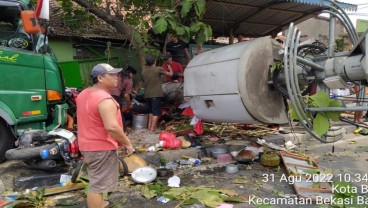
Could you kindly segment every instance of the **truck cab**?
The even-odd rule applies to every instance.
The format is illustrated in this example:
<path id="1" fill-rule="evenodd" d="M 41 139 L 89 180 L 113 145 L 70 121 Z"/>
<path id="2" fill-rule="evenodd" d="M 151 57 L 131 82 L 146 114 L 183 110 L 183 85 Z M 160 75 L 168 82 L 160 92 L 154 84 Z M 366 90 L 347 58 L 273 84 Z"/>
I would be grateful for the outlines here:
<path id="1" fill-rule="evenodd" d="M 50 131 L 62 127 L 66 122 L 67 110 L 68 106 L 65 102 L 64 89 L 64 83 L 61 71 L 56 59 L 49 49 L 47 39 L 47 31 L 38 26 L 37 19 L 30 18 L 28 23 L 24 20 L 28 18 L 25 12 L 33 9 L 28 0 L 0 0 L 0 162 L 5 161 L 5 152 L 9 149 L 15 147 L 17 138 L 24 132 L 29 129 Z M 30 24 L 37 29 L 36 32 L 26 32 L 25 28 L 26 24 Z"/>

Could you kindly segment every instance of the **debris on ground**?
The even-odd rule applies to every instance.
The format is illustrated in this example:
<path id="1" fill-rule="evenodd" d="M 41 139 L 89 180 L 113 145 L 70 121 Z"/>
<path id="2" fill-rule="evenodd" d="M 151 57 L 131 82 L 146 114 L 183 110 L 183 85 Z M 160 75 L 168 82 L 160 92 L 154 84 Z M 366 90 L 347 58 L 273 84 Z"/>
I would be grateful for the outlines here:
<path id="1" fill-rule="evenodd" d="M 300 154 L 281 152 L 280 155 L 286 170 L 289 175 L 286 179 L 286 177 L 283 179 L 292 184 L 293 184 L 296 192 L 299 197 L 308 198 L 315 200 L 318 196 L 325 199 L 329 199 L 333 196 L 332 185 L 332 181 L 333 173 L 326 173 L 323 171 L 321 169 L 315 161 L 306 155 Z"/>
<path id="2" fill-rule="evenodd" d="M 185 187 L 175 188 L 169 188 L 164 185 L 160 181 L 155 184 L 147 185 L 142 188 L 142 195 L 149 199 L 151 199 L 157 196 L 160 197 L 164 196 L 166 199 L 179 201 L 179 203 L 176 207 L 183 205 L 191 205 L 196 203 L 197 201 L 206 206 L 211 207 L 216 207 L 220 205 L 224 202 L 239 202 L 237 203 L 245 202 L 244 198 L 237 196 L 239 195 L 235 191 L 219 188 L 212 186 Z"/>

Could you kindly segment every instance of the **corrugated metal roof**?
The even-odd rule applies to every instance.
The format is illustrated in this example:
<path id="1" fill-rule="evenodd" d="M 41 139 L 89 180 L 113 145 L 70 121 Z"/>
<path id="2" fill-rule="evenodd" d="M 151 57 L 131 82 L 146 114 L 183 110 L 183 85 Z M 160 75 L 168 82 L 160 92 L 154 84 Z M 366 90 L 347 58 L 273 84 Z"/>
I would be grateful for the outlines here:
<path id="1" fill-rule="evenodd" d="M 290 22 L 298 23 L 319 14 L 329 7 L 325 6 L 333 4 L 327 0 L 246 0 L 207 0 L 205 17 L 203 21 L 211 26 L 215 36 L 221 36 L 228 35 L 232 29 L 235 34 L 240 33 L 244 35 L 257 36 L 262 36 L 276 33 L 287 28 Z M 355 5 L 337 2 L 341 7 L 347 10 L 356 10 L 357 6 Z"/>

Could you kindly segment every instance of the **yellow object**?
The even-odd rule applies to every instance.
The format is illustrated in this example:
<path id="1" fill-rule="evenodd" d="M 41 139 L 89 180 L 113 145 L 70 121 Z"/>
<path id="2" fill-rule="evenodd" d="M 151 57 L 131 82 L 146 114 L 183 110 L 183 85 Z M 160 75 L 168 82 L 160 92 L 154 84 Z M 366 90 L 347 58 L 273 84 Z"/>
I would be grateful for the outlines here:
<path id="1" fill-rule="evenodd" d="M 182 136 L 178 137 L 179 141 L 180 139 L 182 143 L 181 146 L 183 148 L 189 148 L 191 145 L 192 144 L 183 137 Z"/>
<path id="2" fill-rule="evenodd" d="M 362 131 L 364 129 L 361 128 L 357 128 L 359 129 L 354 130 L 354 134 L 359 134 L 361 130 Z"/>
<path id="3" fill-rule="evenodd" d="M 125 157 L 124 160 L 126 163 L 128 167 L 128 172 L 130 173 L 134 171 L 136 169 L 142 167 L 148 166 L 147 162 L 141 157 L 135 154 Z"/>

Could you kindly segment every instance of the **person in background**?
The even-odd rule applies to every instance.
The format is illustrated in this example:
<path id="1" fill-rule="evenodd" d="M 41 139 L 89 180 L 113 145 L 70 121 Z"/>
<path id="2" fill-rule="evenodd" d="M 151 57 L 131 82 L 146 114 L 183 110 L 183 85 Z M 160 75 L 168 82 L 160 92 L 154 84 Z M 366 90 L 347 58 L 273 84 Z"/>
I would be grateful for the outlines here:
<path id="1" fill-rule="evenodd" d="M 173 74 L 171 67 L 168 72 L 162 68 L 156 66 L 156 58 L 151 55 L 147 55 L 145 58 L 146 63 L 146 67 L 142 70 L 142 77 L 145 91 L 144 94 L 149 111 L 149 117 L 148 128 L 152 133 L 156 133 L 158 119 L 161 114 L 161 100 L 164 95 L 162 88 L 162 82 L 161 75 L 172 76 Z"/>
<path id="2" fill-rule="evenodd" d="M 169 71 L 169 69 L 170 67 L 173 72 L 173 76 L 165 76 L 165 83 L 170 82 L 174 82 L 172 81 L 176 80 L 181 83 L 183 82 L 183 69 L 181 64 L 177 62 L 173 61 L 172 56 L 169 54 L 165 54 L 164 57 L 164 63 L 162 66 L 162 67 L 165 71 Z"/>
<path id="3" fill-rule="evenodd" d="M 190 62 L 190 57 L 189 53 L 188 46 L 185 42 L 179 39 L 178 38 L 177 36 L 173 35 L 172 34 L 170 42 L 167 43 L 166 48 L 166 52 L 170 54 L 172 56 L 172 60 L 177 62 L 181 64 L 181 65 L 185 65 Z"/>
<path id="4" fill-rule="evenodd" d="M 125 118 L 124 114 L 133 108 L 131 97 L 133 86 L 133 77 L 136 73 L 136 70 L 132 67 L 128 66 L 125 70 L 119 73 L 117 85 L 110 90 L 110 92 L 113 98 L 120 104 L 123 121 L 124 131 L 126 131 L 126 127 L 127 127 Z"/>
<path id="5" fill-rule="evenodd" d="M 103 200 L 103 193 L 116 191 L 119 174 L 119 161 L 117 153 L 118 146 L 125 146 L 127 155 L 130 155 L 135 151 L 129 139 L 124 132 L 123 129 L 119 103 L 114 100 L 108 91 L 117 85 L 118 74 L 122 69 L 114 68 L 108 64 L 98 64 L 92 68 L 92 74 L 93 86 L 82 91 L 78 96 L 76 101 L 77 105 L 78 135 L 78 140 L 79 148 L 84 158 L 83 162 L 87 165 L 88 176 L 89 180 L 89 187 L 87 197 L 87 203 L 89 208 L 99 208 L 108 206 L 108 202 Z"/>

